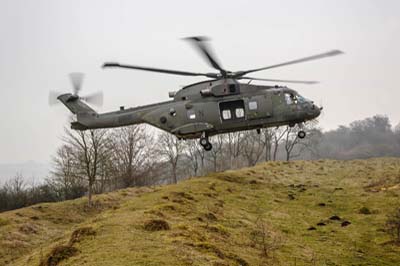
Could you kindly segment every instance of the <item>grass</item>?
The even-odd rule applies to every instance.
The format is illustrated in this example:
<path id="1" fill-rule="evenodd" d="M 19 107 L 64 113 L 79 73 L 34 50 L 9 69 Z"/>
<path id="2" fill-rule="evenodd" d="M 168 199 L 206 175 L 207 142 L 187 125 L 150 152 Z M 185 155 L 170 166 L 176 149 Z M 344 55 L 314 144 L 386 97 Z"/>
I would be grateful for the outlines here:
<path id="1" fill-rule="evenodd" d="M 60 203 L 43 204 L 0 214 L 0 265 L 41 265 L 56 253 L 62 255 L 55 265 L 272 265 L 400 265 L 400 247 L 391 243 L 390 235 L 384 231 L 387 215 L 400 205 L 400 159 L 386 158 L 365 160 L 343 161 L 329 160 L 261 163 L 254 167 L 214 174 L 185 181 L 178 184 L 152 188 L 132 188 L 96 196 L 96 209 L 86 209 L 84 198 Z M 267 258 L 263 252 L 266 244 L 269 249 Z M 341 226 L 344 221 L 351 222 L 346 226 Z M 335 215 L 340 219 L 329 219 Z M 264 226 L 267 231 L 263 236 Z"/>

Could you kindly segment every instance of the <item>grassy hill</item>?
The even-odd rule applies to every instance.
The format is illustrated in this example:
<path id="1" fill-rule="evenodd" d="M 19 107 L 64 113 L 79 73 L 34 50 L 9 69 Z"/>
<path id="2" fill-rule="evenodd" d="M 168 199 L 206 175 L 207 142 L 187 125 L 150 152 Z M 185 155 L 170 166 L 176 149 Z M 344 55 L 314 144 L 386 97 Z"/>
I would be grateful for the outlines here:
<path id="1" fill-rule="evenodd" d="M 400 265 L 400 247 L 390 242 L 390 235 L 384 231 L 387 215 L 400 205 L 400 159 L 388 158 L 347 161 L 322 160 L 318 161 L 273 162 L 263 163 L 251 168 L 223 172 L 184 181 L 178 184 L 158 187 L 126 189 L 95 197 L 95 208 L 85 208 L 86 198 L 58 203 L 42 204 L 0 214 L 0 265 L 189 265 Z"/>

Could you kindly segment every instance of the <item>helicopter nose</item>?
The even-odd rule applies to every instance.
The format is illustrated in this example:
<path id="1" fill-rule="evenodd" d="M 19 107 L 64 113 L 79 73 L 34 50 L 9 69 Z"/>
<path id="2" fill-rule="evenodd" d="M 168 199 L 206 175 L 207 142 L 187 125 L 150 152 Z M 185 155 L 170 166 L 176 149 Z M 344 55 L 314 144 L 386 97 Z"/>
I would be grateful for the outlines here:
<path id="1" fill-rule="evenodd" d="M 313 108 L 315 113 L 315 117 L 318 117 L 320 115 L 323 108 L 324 107 L 319 107 L 314 104 L 313 103 Z"/>
<path id="2" fill-rule="evenodd" d="M 311 110 L 312 110 L 311 114 L 312 118 L 315 118 L 319 116 L 321 112 L 322 108 L 323 107 L 319 107 L 313 103 L 311 105 Z"/>

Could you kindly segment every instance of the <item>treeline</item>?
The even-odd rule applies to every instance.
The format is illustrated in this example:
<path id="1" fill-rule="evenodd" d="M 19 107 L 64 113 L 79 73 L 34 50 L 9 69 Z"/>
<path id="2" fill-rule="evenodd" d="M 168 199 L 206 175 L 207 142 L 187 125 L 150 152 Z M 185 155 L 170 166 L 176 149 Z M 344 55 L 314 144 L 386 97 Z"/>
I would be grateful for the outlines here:
<path id="1" fill-rule="evenodd" d="M 316 122 L 310 122 L 303 128 L 307 133 L 307 137 L 303 139 L 298 138 L 299 126 L 271 128 L 218 135 L 211 138 L 213 149 L 208 152 L 195 140 L 179 140 L 174 136 L 164 132 L 160 132 L 146 126 L 132 126 L 105 130 L 73 131 L 66 128 L 62 143 L 53 157 L 53 170 L 44 183 L 37 185 L 28 185 L 23 182 L 23 178 L 18 176 L 5 184 L 0 190 L 0 211 L 18 208 L 41 202 L 68 200 L 87 195 L 90 203 L 93 194 L 106 192 L 128 187 L 173 183 L 185 178 L 220 171 L 254 165 L 259 161 L 302 159 L 319 159 L 323 158 L 344 159 L 364 158 L 382 156 L 400 156 L 400 124 L 393 130 L 389 120 L 386 116 L 376 116 L 352 123 L 347 127 L 342 125 L 337 129 L 323 133 Z"/>

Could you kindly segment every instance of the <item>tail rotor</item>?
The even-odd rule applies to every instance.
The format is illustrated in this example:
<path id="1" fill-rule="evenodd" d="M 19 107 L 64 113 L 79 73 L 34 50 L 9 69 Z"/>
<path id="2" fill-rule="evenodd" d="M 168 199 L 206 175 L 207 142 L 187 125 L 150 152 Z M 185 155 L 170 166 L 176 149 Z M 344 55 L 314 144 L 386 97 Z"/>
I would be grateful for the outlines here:
<path id="1" fill-rule="evenodd" d="M 84 79 L 84 74 L 79 72 L 74 72 L 69 74 L 69 78 L 71 82 L 73 91 L 70 95 L 69 101 L 73 101 L 79 99 L 86 102 L 87 103 L 100 107 L 103 105 L 103 93 L 104 92 L 100 91 L 84 96 L 79 96 L 80 91 L 82 90 L 82 86 Z M 50 106 L 53 106 L 60 103 L 59 98 L 57 98 L 65 93 L 61 93 L 58 91 L 50 91 L 49 93 L 49 97 L 48 102 Z"/>

